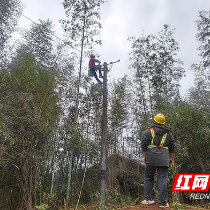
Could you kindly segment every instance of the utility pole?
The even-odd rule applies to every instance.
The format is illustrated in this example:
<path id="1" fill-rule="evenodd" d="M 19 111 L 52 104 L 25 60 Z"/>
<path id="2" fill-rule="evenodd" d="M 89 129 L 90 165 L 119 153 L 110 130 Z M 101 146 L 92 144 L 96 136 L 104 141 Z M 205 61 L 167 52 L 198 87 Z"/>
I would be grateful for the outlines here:
<path id="1" fill-rule="evenodd" d="M 107 162 L 107 91 L 107 74 L 108 70 L 107 65 L 110 65 L 105 62 L 104 61 L 103 68 L 104 73 L 103 76 L 103 106 L 102 125 L 102 135 L 101 154 L 101 187 L 100 191 L 101 195 L 100 202 L 100 209 L 102 210 L 107 209 L 106 206 L 106 180 Z M 121 61 L 119 60 L 115 62 L 111 62 L 110 64 L 112 64 Z"/>
<path id="2" fill-rule="evenodd" d="M 103 83 L 103 106 L 102 125 L 102 136 L 101 155 L 101 192 L 100 209 L 105 209 L 106 205 L 106 176 L 107 158 L 107 69 L 107 64 L 105 61 L 103 65 L 104 66 Z"/>

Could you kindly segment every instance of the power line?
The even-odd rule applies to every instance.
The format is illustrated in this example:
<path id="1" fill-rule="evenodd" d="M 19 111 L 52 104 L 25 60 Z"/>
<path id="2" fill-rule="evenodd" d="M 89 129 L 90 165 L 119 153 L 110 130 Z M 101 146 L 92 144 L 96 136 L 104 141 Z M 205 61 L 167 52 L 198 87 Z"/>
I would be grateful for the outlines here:
<path id="1" fill-rule="evenodd" d="M 56 59 L 55 57 L 54 63 L 56 63 L 63 47 L 66 45 L 69 45 L 73 50 L 80 51 L 78 49 L 73 46 L 72 47 L 72 42 L 68 41 L 66 41 L 60 38 L 53 33 L 51 32 L 50 34 L 58 39 L 63 42 L 63 44 L 60 49 L 58 53 L 57 54 Z M 35 24 L 39 24 L 37 23 L 33 20 L 26 16 L 27 15 L 22 14 L 22 16 L 23 16 L 27 19 L 34 23 Z"/>
<path id="2" fill-rule="evenodd" d="M 53 64 L 54 62 L 54 66 L 55 65 L 61 52 L 62 48 L 66 45 L 69 45 L 73 48 L 71 49 L 75 49 L 72 45 L 72 43 L 70 42 L 65 41 L 57 36 L 53 33 L 50 33 L 50 34 L 58 39 L 63 42 L 63 43 L 59 51 L 58 53 L 57 51 L 57 56 L 55 58 Z M 25 15 L 23 13 L 22 16 L 23 16 L 35 24 L 39 24 L 37 23 Z"/>
<path id="3" fill-rule="evenodd" d="M 54 34 L 52 32 L 51 35 L 52 35 L 61 41 L 65 43 L 63 44 L 67 44 L 70 45 L 70 43 L 65 41 Z M 23 16 L 32 22 L 36 24 L 39 24 L 37 23 L 28 17 L 23 14 L 21 15 Z"/>

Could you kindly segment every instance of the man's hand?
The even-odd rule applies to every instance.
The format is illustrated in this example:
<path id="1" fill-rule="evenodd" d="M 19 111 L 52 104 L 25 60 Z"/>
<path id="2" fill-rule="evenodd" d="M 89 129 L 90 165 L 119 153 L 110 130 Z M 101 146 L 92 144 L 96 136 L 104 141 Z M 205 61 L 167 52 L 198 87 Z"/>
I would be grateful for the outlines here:
<path id="1" fill-rule="evenodd" d="M 144 163 L 146 163 L 146 152 L 143 152 L 144 159 Z"/>
<path id="2" fill-rule="evenodd" d="M 174 162 L 173 161 L 173 153 L 169 153 L 169 166 L 172 166 Z"/>

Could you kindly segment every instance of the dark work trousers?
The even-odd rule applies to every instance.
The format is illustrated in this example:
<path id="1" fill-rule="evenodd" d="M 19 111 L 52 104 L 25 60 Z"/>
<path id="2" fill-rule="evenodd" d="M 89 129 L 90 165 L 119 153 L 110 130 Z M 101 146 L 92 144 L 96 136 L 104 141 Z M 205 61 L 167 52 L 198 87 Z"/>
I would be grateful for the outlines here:
<path id="1" fill-rule="evenodd" d="M 99 76 L 102 77 L 101 70 L 101 68 L 97 66 L 94 68 L 90 68 L 90 72 L 89 76 L 94 76 L 97 81 L 101 84 L 103 83 L 98 79 L 96 72 L 98 69 L 99 71 Z"/>
<path id="2" fill-rule="evenodd" d="M 167 201 L 167 181 L 168 167 L 145 166 L 144 185 L 144 192 L 146 200 L 153 200 L 152 189 L 153 189 L 154 179 L 154 175 L 157 168 L 158 176 L 158 188 L 159 200 L 159 204 L 161 204 L 166 205 Z"/>

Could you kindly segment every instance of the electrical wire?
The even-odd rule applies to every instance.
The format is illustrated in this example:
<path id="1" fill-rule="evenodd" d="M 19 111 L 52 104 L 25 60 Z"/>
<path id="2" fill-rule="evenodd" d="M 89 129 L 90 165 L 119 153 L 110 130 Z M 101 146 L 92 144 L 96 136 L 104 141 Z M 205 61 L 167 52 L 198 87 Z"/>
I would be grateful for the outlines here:
<path id="1" fill-rule="evenodd" d="M 60 49 L 57 53 L 57 55 L 54 60 L 53 63 L 55 63 L 51 65 L 53 65 L 54 68 L 55 66 L 57 61 L 64 46 L 66 45 L 70 45 L 71 47 L 71 48 L 75 49 L 72 45 L 72 43 L 70 42 L 65 41 L 57 36 L 53 33 L 51 32 L 50 34 L 55 37 L 59 40 L 63 42 L 63 43 Z M 37 23 L 25 15 L 23 13 L 22 16 L 26 18 L 35 24 L 37 24 Z"/>
<path id="2" fill-rule="evenodd" d="M 52 32 L 51 35 L 52 35 L 61 41 L 65 43 L 67 42 L 63 40 L 54 34 Z M 36 24 L 37 24 L 37 23 L 28 17 L 23 14 L 21 15 L 23 16 L 32 22 Z"/>

